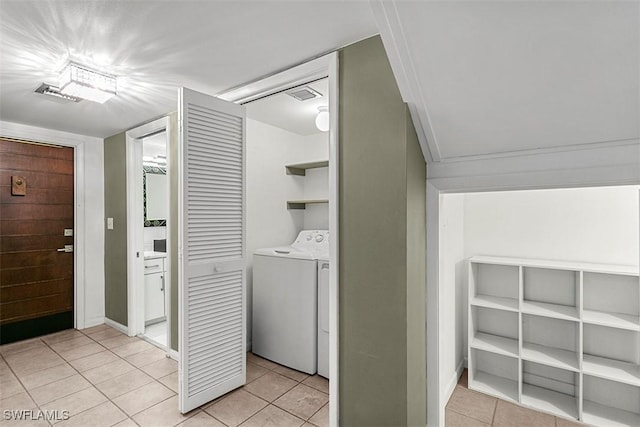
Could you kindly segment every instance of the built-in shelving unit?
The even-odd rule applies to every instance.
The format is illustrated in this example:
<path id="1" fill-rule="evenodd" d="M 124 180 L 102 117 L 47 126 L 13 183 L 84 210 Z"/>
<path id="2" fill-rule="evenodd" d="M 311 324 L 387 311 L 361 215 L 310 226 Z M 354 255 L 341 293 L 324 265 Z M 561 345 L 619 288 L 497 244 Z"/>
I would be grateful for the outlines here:
<path id="1" fill-rule="evenodd" d="M 305 209 L 307 204 L 311 204 L 328 203 L 328 199 L 302 199 L 300 200 L 288 200 L 287 203 L 287 209 Z"/>
<path id="2" fill-rule="evenodd" d="M 324 167 L 328 167 L 328 160 L 321 160 L 317 161 L 302 163 L 285 165 L 287 175 L 291 175 L 306 176 L 306 170 L 311 169 Z"/>
<path id="3" fill-rule="evenodd" d="M 287 175 L 306 176 L 306 170 L 327 167 L 329 164 L 328 160 L 320 160 L 309 162 L 285 165 L 286 173 Z M 287 200 L 287 209 L 292 210 L 306 209 L 307 205 L 312 204 L 321 204 L 330 202 L 325 198 L 315 198 L 313 199 L 307 199 Z"/>
<path id="4" fill-rule="evenodd" d="M 563 417 L 580 420 L 593 425 L 640 425 L 640 281 L 637 267 L 632 267 L 479 256 L 469 259 L 469 346 L 468 350 L 469 388 Z"/>

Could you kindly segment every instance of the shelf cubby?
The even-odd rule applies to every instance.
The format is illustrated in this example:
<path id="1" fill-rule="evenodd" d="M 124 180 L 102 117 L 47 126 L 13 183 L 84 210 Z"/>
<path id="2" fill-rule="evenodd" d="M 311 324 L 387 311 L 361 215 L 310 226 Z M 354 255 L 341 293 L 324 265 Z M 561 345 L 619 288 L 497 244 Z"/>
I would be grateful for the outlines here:
<path id="1" fill-rule="evenodd" d="M 518 335 L 519 331 L 518 322 L 518 314 L 513 312 L 493 309 L 482 307 L 472 307 L 470 313 L 471 315 L 470 328 L 471 333 L 469 338 L 471 347 L 482 350 L 516 358 L 518 357 Z"/>
<path id="2" fill-rule="evenodd" d="M 638 278 L 631 275 L 620 275 L 604 273 L 584 272 L 583 281 L 583 305 L 584 311 L 582 320 L 586 323 L 636 331 L 640 331 L 640 288 L 638 284 Z"/>
<path id="3" fill-rule="evenodd" d="M 316 204 L 327 203 L 330 201 L 327 199 L 301 199 L 299 200 L 287 200 L 287 209 L 291 210 L 294 209 L 306 209 L 307 204 Z"/>
<path id="4" fill-rule="evenodd" d="M 579 371 L 578 340 L 579 327 L 576 322 L 527 314 L 523 314 L 522 319 L 523 342 L 521 356 L 525 360 L 573 371 Z"/>
<path id="5" fill-rule="evenodd" d="M 472 263 L 470 267 L 469 278 L 470 296 L 472 305 L 517 312 L 519 308 L 519 268 L 515 266 L 505 266 L 486 263 Z"/>
<path id="6" fill-rule="evenodd" d="M 523 301 L 522 310 L 527 313 L 567 320 L 579 321 L 578 307 L 580 283 L 578 271 L 533 267 L 523 267 Z"/>
<path id="7" fill-rule="evenodd" d="M 468 350 L 469 388 L 526 405 L 558 416 L 603 426 L 640 426 L 640 284 L 638 267 L 482 256 L 469 259 L 469 325 Z"/>
<path id="8" fill-rule="evenodd" d="M 640 426 L 640 387 L 600 378 L 585 374 L 583 377 L 583 415 L 582 419 L 585 423 L 610 427 L 619 426 Z"/>
<path id="9" fill-rule="evenodd" d="M 328 167 L 329 163 L 328 160 L 321 160 L 317 161 L 285 165 L 286 173 L 287 175 L 291 175 L 306 176 L 306 170 L 324 167 Z"/>
<path id="10" fill-rule="evenodd" d="M 518 402 L 518 360 L 513 358 L 498 354 L 477 349 L 471 349 L 473 356 L 473 362 L 469 367 L 469 383 L 471 388 L 503 399 Z"/>

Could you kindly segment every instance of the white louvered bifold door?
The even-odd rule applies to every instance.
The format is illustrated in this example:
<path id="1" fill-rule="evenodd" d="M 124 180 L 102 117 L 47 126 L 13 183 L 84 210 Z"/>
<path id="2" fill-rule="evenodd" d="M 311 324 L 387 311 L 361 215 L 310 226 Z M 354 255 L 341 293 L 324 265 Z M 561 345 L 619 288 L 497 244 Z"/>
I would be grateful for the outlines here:
<path id="1" fill-rule="evenodd" d="M 245 118 L 244 107 L 187 89 L 181 88 L 179 101 L 180 137 L 179 163 L 180 167 L 179 229 L 179 410 L 185 413 L 244 384 L 246 375 L 245 298 Z"/>

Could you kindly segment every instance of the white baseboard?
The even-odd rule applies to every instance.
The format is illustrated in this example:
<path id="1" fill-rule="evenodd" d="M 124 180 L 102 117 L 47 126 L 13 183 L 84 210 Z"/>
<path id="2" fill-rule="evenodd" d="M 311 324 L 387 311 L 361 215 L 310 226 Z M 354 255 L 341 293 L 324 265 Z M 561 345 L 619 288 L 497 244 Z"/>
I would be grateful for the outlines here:
<path id="1" fill-rule="evenodd" d="M 466 358 L 459 361 L 459 363 L 454 372 L 454 373 L 449 381 L 445 390 L 445 398 L 443 401 L 444 405 L 446 405 L 450 398 L 466 365 Z"/>
<path id="2" fill-rule="evenodd" d="M 105 317 L 103 316 L 98 316 L 100 317 L 95 317 L 91 319 L 87 319 L 85 322 L 84 327 L 81 329 L 86 329 L 91 327 L 100 325 L 105 323 Z"/>
<path id="3" fill-rule="evenodd" d="M 176 351 L 172 349 L 169 349 L 168 354 L 171 359 L 178 361 L 179 359 L 179 353 Z"/>
<path id="4" fill-rule="evenodd" d="M 118 330 L 123 333 L 128 335 L 128 328 L 125 326 L 119 323 L 105 317 L 104 320 L 104 324 L 105 324 L 114 328 Z"/>

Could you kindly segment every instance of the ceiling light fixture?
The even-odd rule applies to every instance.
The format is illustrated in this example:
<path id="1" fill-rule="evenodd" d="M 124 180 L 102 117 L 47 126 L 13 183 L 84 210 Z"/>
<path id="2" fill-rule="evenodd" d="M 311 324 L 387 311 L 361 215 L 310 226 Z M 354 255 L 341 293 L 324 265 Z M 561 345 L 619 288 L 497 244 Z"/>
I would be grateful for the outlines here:
<path id="1" fill-rule="evenodd" d="M 64 100 L 74 102 L 80 102 L 81 100 L 80 98 L 73 96 L 62 94 L 57 87 L 44 83 L 42 83 L 34 92 L 42 94 L 52 96 Z"/>
<path id="2" fill-rule="evenodd" d="M 117 85 L 115 76 L 110 75 L 95 71 L 70 61 L 60 74 L 60 87 L 59 92 L 65 95 L 81 98 L 100 103 L 104 103 L 111 98 L 116 95 L 116 91 Z"/>
<path id="3" fill-rule="evenodd" d="M 323 132 L 328 131 L 330 127 L 328 106 L 319 106 L 318 109 L 318 113 L 315 120 L 315 124 L 318 129 Z"/>

